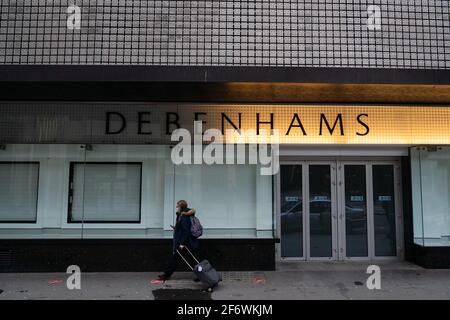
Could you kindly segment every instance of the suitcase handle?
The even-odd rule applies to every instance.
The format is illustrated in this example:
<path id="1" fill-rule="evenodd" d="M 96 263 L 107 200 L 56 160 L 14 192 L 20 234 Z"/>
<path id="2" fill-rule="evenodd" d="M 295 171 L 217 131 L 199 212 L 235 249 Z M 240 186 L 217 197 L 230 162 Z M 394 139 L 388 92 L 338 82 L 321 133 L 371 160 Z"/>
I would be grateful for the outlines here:
<path id="1" fill-rule="evenodd" d="M 185 262 L 189 267 L 191 270 L 195 270 L 194 269 L 187 260 L 186 260 L 178 249 L 176 249 L 177 252 L 180 256 Z M 188 248 L 189 247 L 185 246 L 183 247 L 188 251 L 191 256 L 197 263 L 198 265 L 199 263 L 199 261 L 197 259 Z"/>
<path id="2" fill-rule="evenodd" d="M 197 259 L 189 249 L 187 246 L 184 246 L 184 248 L 188 251 L 191 256 L 196 262 L 198 264 L 200 263 Z"/>
<path id="3" fill-rule="evenodd" d="M 192 266 L 190 264 L 183 256 L 178 249 L 176 250 L 177 252 L 180 256 L 185 262 L 192 271 L 194 270 Z"/>

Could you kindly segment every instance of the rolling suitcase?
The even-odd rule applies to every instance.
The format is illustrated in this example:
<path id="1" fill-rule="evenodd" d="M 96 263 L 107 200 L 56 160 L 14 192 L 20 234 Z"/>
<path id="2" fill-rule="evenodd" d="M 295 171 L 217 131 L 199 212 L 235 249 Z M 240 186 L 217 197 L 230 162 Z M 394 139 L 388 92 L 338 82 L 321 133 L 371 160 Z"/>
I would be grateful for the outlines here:
<path id="1" fill-rule="evenodd" d="M 186 263 L 200 281 L 207 286 L 208 291 L 212 291 L 218 284 L 222 280 L 221 276 L 211 265 L 208 260 L 202 260 L 200 263 L 197 259 L 187 247 L 186 245 L 185 248 L 189 253 L 196 263 L 193 267 L 185 258 L 177 248 L 177 252 L 180 256 Z"/>

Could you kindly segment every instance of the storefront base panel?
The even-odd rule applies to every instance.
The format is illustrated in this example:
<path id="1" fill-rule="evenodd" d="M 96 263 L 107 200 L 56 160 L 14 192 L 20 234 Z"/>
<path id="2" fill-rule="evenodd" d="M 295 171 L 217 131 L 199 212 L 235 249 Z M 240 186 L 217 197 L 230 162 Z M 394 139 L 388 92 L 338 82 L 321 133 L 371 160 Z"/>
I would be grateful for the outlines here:
<path id="1" fill-rule="evenodd" d="M 83 272 L 159 272 L 163 270 L 170 256 L 172 240 L 143 239 L 87 240 L 2 240 L 0 246 L 0 272 L 66 272 L 68 265 L 78 265 Z M 201 239 L 200 259 L 207 259 L 220 271 L 252 271 L 261 270 L 266 271 L 275 270 L 275 240 L 271 239 Z M 179 271 L 190 271 L 180 263 Z"/>
<path id="2" fill-rule="evenodd" d="M 450 269 L 450 247 L 425 247 L 414 244 L 413 246 L 414 258 L 413 262 L 425 268 L 434 269 Z"/>

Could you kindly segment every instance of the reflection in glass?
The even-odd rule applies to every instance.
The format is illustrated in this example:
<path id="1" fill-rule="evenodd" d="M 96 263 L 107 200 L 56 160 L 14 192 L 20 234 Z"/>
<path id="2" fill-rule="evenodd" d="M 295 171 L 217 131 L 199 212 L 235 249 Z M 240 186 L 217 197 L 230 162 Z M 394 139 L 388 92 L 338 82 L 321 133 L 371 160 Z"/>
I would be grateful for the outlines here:
<path id="1" fill-rule="evenodd" d="M 281 168 L 281 186 L 280 201 L 281 209 L 280 213 L 281 227 L 281 257 L 303 257 L 303 224 L 302 195 L 302 165 L 283 165 Z"/>
<path id="2" fill-rule="evenodd" d="M 345 183 L 345 199 L 346 243 L 346 257 L 364 257 L 368 256 L 367 220 L 366 182 L 366 169 L 365 165 L 344 165 Z"/>
<path id="3" fill-rule="evenodd" d="M 310 212 L 309 216 L 310 224 L 310 257 L 332 257 L 332 232 L 331 213 L 332 209 L 331 188 L 331 170 L 330 165 L 309 165 L 309 206 Z"/>
<path id="4" fill-rule="evenodd" d="M 271 191 L 268 187 L 263 199 L 256 191 L 257 183 L 257 170 L 255 165 L 203 165 L 175 165 L 174 186 L 174 199 L 185 199 L 189 206 L 196 209 L 196 214 L 209 234 L 226 237 L 237 236 L 244 237 L 254 231 L 258 202 L 270 212 L 271 197 Z M 270 178 L 263 183 L 270 183 Z"/>
<path id="5" fill-rule="evenodd" d="M 0 162 L 0 222 L 35 222 L 37 213 L 38 178 L 39 170 L 39 163 L 35 162 Z"/>
<path id="6" fill-rule="evenodd" d="M 411 180 L 413 209 L 414 235 L 414 242 L 422 246 L 439 247 L 450 247 L 450 147 L 438 147 L 437 150 L 425 148 L 411 148 Z"/>
<path id="7" fill-rule="evenodd" d="M 141 210 L 141 163 L 72 163 L 71 166 L 71 194 L 69 205 L 69 222 L 139 222 Z"/>
<path id="8" fill-rule="evenodd" d="M 396 256 L 396 236 L 395 213 L 394 180 L 394 172 L 393 165 L 373 165 L 373 189 L 374 211 L 374 223 L 375 245 L 375 256 Z"/>

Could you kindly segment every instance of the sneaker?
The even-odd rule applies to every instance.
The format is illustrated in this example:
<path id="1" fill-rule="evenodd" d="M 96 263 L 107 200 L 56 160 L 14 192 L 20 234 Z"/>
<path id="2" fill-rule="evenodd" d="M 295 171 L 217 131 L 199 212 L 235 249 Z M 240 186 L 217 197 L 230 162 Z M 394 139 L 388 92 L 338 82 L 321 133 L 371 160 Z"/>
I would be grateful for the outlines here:
<path id="1" fill-rule="evenodd" d="M 158 280 L 163 281 L 169 280 L 170 278 L 171 277 L 164 275 L 166 274 L 162 274 L 158 276 Z"/>

